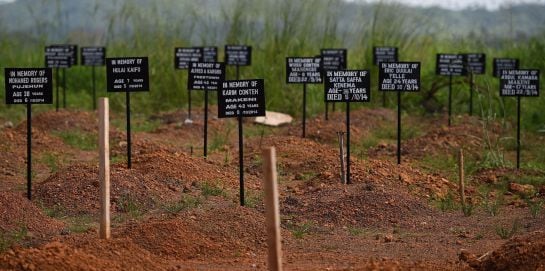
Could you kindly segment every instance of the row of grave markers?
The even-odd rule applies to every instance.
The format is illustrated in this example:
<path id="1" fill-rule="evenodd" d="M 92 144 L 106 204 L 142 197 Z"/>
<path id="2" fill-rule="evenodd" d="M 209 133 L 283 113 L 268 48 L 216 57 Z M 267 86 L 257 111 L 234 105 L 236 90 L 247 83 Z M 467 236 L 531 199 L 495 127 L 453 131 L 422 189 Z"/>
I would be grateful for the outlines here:
<path id="1" fill-rule="evenodd" d="M 264 79 L 238 80 L 238 66 L 251 64 L 251 46 L 227 46 L 230 53 L 226 55 L 227 63 L 237 66 L 237 80 L 225 81 L 225 67 L 223 63 L 211 62 L 197 62 L 189 61 L 187 66 L 190 70 L 188 89 L 203 89 L 207 95 L 208 90 L 218 90 L 218 118 L 238 117 L 239 127 L 240 191 L 241 205 L 244 205 L 243 156 L 242 127 L 242 117 L 265 116 Z M 53 104 L 53 89 L 52 68 L 55 68 L 58 82 L 58 68 L 65 69 L 77 64 L 77 45 L 55 45 L 46 47 L 45 62 L 47 68 L 5 68 L 5 74 L 6 104 L 27 104 L 27 198 L 32 199 L 31 167 L 32 163 L 31 150 L 31 104 Z M 89 66 L 101 66 L 106 65 L 107 92 L 126 92 L 127 140 L 127 167 L 131 168 L 130 92 L 150 91 L 148 57 L 134 57 L 106 58 L 106 51 L 104 47 L 83 47 L 81 54 L 83 64 Z M 205 49 L 201 50 L 208 55 L 215 53 Z M 57 86 L 57 111 L 59 107 L 59 95 Z M 93 69 L 93 82 L 95 74 Z"/>
<path id="2" fill-rule="evenodd" d="M 55 68 L 56 98 L 56 111 L 58 111 L 60 106 L 59 83 L 61 82 L 59 76 L 60 76 L 59 72 L 62 71 L 63 104 L 63 108 L 66 108 L 66 69 L 76 65 L 78 65 L 78 45 L 64 44 L 62 45 L 51 45 L 45 47 L 45 67 L 51 68 Z M 95 68 L 98 66 L 105 66 L 106 48 L 104 47 L 81 47 L 81 64 L 84 66 L 92 66 L 92 98 L 93 110 L 96 109 L 96 81 L 95 76 L 96 73 Z"/>
<path id="3" fill-rule="evenodd" d="M 175 48 L 175 69 L 189 69 L 188 90 L 205 90 L 204 157 L 207 153 L 208 90 L 218 90 L 218 118 L 237 117 L 239 125 L 240 199 L 243 206 L 244 199 L 242 117 L 265 116 L 264 79 L 239 80 L 239 66 L 251 65 L 251 47 L 242 45 L 226 45 L 225 50 L 225 63 L 217 62 L 217 47 L 205 47 Z M 306 133 L 306 84 L 318 84 L 325 80 L 324 93 L 327 119 L 327 103 L 346 102 L 347 152 L 347 183 L 350 183 L 350 102 L 370 102 L 370 70 L 347 70 L 347 58 L 346 49 L 322 49 L 319 57 L 286 57 L 286 84 L 303 84 L 303 138 Z M 28 197 L 31 198 L 31 104 L 51 104 L 53 100 L 52 67 L 56 70 L 57 111 L 59 107 L 59 70 L 77 65 L 77 45 L 54 45 L 45 47 L 45 63 L 47 68 L 5 68 L 6 104 L 27 104 L 27 169 Z M 149 91 L 148 57 L 106 58 L 106 49 L 102 47 L 81 47 L 82 65 L 93 67 L 93 101 L 96 94 L 94 67 L 106 64 L 107 76 L 107 92 L 126 92 L 127 142 L 127 165 L 131 168 L 130 92 Z M 397 162 L 401 164 L 401 91 L 414 92 L 420 90 L 420 62 L 398 62 L 398 52 L 396 47 L 375 47 L 373 60 L 379 67 L 379 91 L 394 91 L 398 93 L 398 115 Z M 520 164 L 520 96 L 539 96 L 539 70 L 518 70 L 518 59 L 494 59 L 494 75 L 500 78 L 500 96 L 514 96 L 518 97 L 517 154 L 517 169 Z M 484 74 L 486 56 L 482 54 L 438 54 L 436 70 L 438 75 L 448 75 L 451 83 L 453 75 Z M 237 66 L 236 81 L 225 81 L 225 64 Z M 451 87 L 449 87 L 449 126 L 450 124 L 450 107 Z"/>

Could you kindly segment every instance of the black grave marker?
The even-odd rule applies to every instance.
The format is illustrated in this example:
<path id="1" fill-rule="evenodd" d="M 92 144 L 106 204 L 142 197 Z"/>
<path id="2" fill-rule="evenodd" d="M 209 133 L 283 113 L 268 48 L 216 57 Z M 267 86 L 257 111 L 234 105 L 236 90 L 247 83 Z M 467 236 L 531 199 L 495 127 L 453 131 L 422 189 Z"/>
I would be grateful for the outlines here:
<path id="1" fill-rule="evenodd" d="M 470 77 L 469 79 L 470 83 L 470 92 L 469 113 L 471 117 L 473 114 L 473 105 L 474 83 L 474 74 L 485 74 L 486 70 L 486 55 L 483 53 L 470 53 L 468 54 L 464 54 L 465 66 L 466 70 Z"/>
<path id="2" fill-rule="evenodd" d="M 521 145 L 520 140 L 520 131 L 521 101 L 521 97 L 539 97 L 539 81 L 540 71 L 536 69 L 502 69 L 500 77 L 500 96 L 505 97 L 517 97 L 517 169 L 520 169 L 520 149 Z"/>
<path id="3" fill-rule="evenodd" d="M 130 107 L 130 92 L 136 92 L 149 91 L 149 74 L 148 57 L 124 57 L 120 58 L 106 58 L 107 82 L 107 88 L 108 92 L 126 92 L 126 106 L 127 140 L 127 162 L 129 170 L 132 166 L 131 157 L 131 133 L 130 116 L 131 112 Z"/>
<path id="4" fill-rule="evenodd" d="M 238 117 L 239 143 L 239 171 L 240 193 L 240 205 L 245 206 L 244 186 L 243 143 L 243 125 L 242 118 L 246 117 L 265 116 L 265 104 L 264 83 L 264 79 L 253 79 L 251 80 L 246 80 L 226 81 L 222 83 L 222 87 L 218 93 L 218 117 L 221 118 Z"/>
<path id="5" fill-rule="evenodd" d="M 175 49 L 174 54 L 174 65 L 175 69 L 181 69 L 188 70 L 191 62 L 217 62 L 217 47 L 180 47 Z M 188 117 L 185 121 L 185 123 L 192 123 L 191 117 L 192 95 L 191 91 L 188 87 Z"/>
<path id="6" fill-rule="evenodd" d="M 286 57 L 286 84 L 303 84 L 303 110 L 302 133 L 302 138 L 306 137 L 306 102 L 307 84 L 318 84 L 322 83 L 321 68 L 321 57 Z"/>
<path id="7" fill-rule="evenodd" d="M 451 126 L 452 102 L 452 76 L 463 76 L 467 75 L 467 70 L 465 66 L 465 58 L 463 54 L 436 54 L 436 74 L 449 76 L 448 102 L 448 126 Z"/>
<path id="8" fill-rule="evenodd" d="M 320 56 L 322 60 L 322 72 L 329 71 L 334 70 L 332 71 L 339 70 L 346 70 L 347 66 L 347 49 L 341 48 L 328 48 L 320 50 Z M 325 119 L 328 120 L 329 107 L 329 103 L 325 101 Z M 332 104 L 332 110 L 335 111 L 335 103 Z"/>
<path id="9" fill-rule="evenodd" d="M 66 84 L 65 69 L 77 64 L 77 45 L 51 45 L 45 47 L 45 67 L 51 68 L 55 68 L 56 100 L 56 111 L 59 111 L 60 96 L 59 91 L 59 86 L 60 82 L 59 75 L 59 68 L 62 69 L 62 76 L 63 98 L 63 108 L 66 108 Z"/>
<path id="10" fill-rule="evenodd" d="M 97 109 L 96 108 L 96 75 L 95 68 L 101 66 L 105 66 L 106 51 L 106 47 L 81 47 L 81 53 L 80 51 L 81 59 L 81 64 L 84 66 L 92 66 L 92 88 L 93 110 Z"/>
<path id="11" fill-rule="evenodd" d="M 239 69 L 240 66 L 250 66 L 252 57 L 252 47 L 244 45 L 225 45 L 225 65 L 232 65 L 236 66 L 236 79 L 238 80 L 240 76 Z"/>
<path id="12" fill-rule="evenodd" d="M 379 67 L 379 91 L 396 91 L 397 93 L 398 110 L 397 119 L 397 163 L 401 165 L 401 92 L 416 92 L 420 90 L 420 62 L 400 62 L 390 63 L 382 62 Z"/>
<path id="13" fill-rule="evenodd" d="M 340 71 L 325 71 L 325 82 L 324 86 L 326 102 L 346 102 L 346 129 L 347 141 L 346 145 L 347 149 L 346 158 L 346 183 L 351 184 L 350 177 L 350 103 L 355 102 L 370 102 L 370 72 L 367 70 L 342 70 Z"/>
<path id="14" fill-rule="evenodd" d="M 398 48 L 396 47 L 380 47 L 374 46 L 373 49 L 373 64 L 377 66 L 382 62 L 398 62 Z M 382 95 L 382 106 L 386 108 L 386 93 L 388 92 L 383 92 Z"/>
<path id="15" fill-rule="evenodd" d="M 494 58 L 493 61 L 493 76 L 496 77 L 500 77 L 501 75 L 501 70 L 507 69 L 508 70 L 514 70 L 519 69 L 519 59 L 509 58 Z"/>
<path id="16" fill-rule="evenodd" d="M 207 126 L 208 118 L 208 95 L 209 90 L 217 90 L 221 88 L 221 84 L 225 79 L 225 67 L 224 63 L 217 63 L 208 62 L 210 63 L 198 62 L 191 62 L 189 70 L 188 89 L 191 90 L 204 90 L 205 94 L 205 98 L 204 103 L 205 103 L 204 116 L 204 142 L 203 151 L 204 157 L 207 157 L 207 138 L 208 124 Z"/>
<path id="17" fill-rule="evenodd" d="M 27 196 L 30 201 L 32 198 L 32 154 L 31 150 L 32 146 L 32 113 L 31 104 L 51 104 L 53 99 L 52 96 L 52 72 L 51 68 L 5 68 L 5 94 L 6 104 L 26 104 L 27 108 Z"/>

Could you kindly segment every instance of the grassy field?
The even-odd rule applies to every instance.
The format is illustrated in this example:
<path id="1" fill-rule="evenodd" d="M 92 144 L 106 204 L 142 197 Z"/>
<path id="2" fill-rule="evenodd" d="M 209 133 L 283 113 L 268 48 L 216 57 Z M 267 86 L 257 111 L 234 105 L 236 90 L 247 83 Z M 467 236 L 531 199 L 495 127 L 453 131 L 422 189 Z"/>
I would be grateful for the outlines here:
<path id="1" fill-rule="evenodd" d="M 107 46 L 109 56 L 148 56 L 150 60 L 150 92 L 133 94 L 133 111 L 145 114 L 187 107 L 187 71 L 175 70 L 172 64 L 173 48 L 181 46 L 214 45 L 219 47 L 219 58 L 223 60 L 223 45 L 239 43 L 254 46 L 252 66 L 241 68 L 241 78 L 265 78 L 267 109 L 285 112 L 297 116 L 301 114 L 302 86 L 285 84 L 285 56 L 316 56 L 321 48 L 348 48 L 348 65 L 350 69 L 370 69 L 372 73 L 372 103 L 356 105 L 377 107 L 382 105 L 382 95 L 376 89 L 378 73 L 372 62 L 372 47 L 382 45 L 399 47 L 401 61 L 422 61 L 422 91 L 417 94 L 404 95 L 403 109 L 412 114 L 445 112 L 447 102 L 447 78 L 435 75 L 435 53 L 482 52 L 487 54 L 487 75 L 476 77 L 475 113 L 488 118 L 501 118 L 508 122 L 515 121 L 516 99 L 498 97 L 498 79 L 491 76 L 493 57 L 519 57 L 522 68 L 542 69 L 545 64 L 545 37 L 542 33 L 528 40 L 515 40 L 510 33 L 492 45 L 484 42 L 485 38 L 455 36 L 441 30 L 427 31 L 438 27 L 431 24 L 426 17 L 412 16 L 400 6 L 393 4 L 377 4 L 371 14 L 355 9 L 352 17 L 358 19 L 350 25 L 339 25 L 342 3 L 337 0 L 293 1 L 288 0 L 251 2 L 244 0 L 223 1 L 220 9 L 207 10 L 190 1 L 174 1 L 164 0 L 151 3 L 152 8 L 142 9 L 132 2 L 124 2 L 111 14 L 105 18 L 97 15 L 104 2 L 96 1 L 90 8 L 90 14 L 107 25 L 96 32 L 69 32 L 61 39 L 50 38 L 64 29 L 63 19 L 56 24 L 45 26 L 35 18 L 36 29 L 45 30 L 37 34 L 4 33 L 0 24 L 0 32 L 4 38 L 0 42 L 0 67 L 43 67 L 43 47 L 53 43 L 66 43 Z M 66 71 L 67 77 L 68 107 L 76 109 L 91 110 L 91 71 L 89 67 L 76 66 Z M 545 102 L 542 98 L 523 99 L 523 128 L 533 132 L 544 128 L 545 116 L 541 112 Z M 467 113 L 468 108 L 469 90 L 468 78 L 455 78 L 453 109 L 455 114 Z M 99 96 L 110 96 L 112 109 L 122 112 L 124 107 L 124 95 L 105 93 L 105 68 L 99 68 L 97 74 Z M 322 85 L 310 85 L 309 90 L 308 109 L 311 116 L 324 111 Z M 24 106 L 7 106 L 1 103 L 0 116 L 11 121 L 24 118 Z M 183 38 L 194 31 L 200 31 L 200 42 Z M 196 92 L 193 97 L 196 107 L 204 102 L 202 93 Z M 52 110 L 54 106 L 36 106 L 35 111 Z M 234 78 L 234 67 L 228 67 L 227 78 Z M 388 106 L 395 106 L 393 95 L 388 95 Z M 181 9 L 185 11 L 181 17 L 176 12 Z M 2 72 L 0 76 L 0 84 L 4 85 Z M 211 100 L 215 104 L 215 94 Z"/>

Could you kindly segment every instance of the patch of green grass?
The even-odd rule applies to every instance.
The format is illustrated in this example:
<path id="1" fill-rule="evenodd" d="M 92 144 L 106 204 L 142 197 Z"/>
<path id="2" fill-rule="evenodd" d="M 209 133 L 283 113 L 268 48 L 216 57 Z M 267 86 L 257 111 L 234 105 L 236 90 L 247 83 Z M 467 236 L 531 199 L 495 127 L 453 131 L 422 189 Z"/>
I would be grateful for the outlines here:
<path id="1" fill-rule="evenodd" d="M 482 187 L 480 192 L 479 192 L 482 199 L 482 203 L 481 203 L 486 212 L 492 216 L 497 216 L 504 201 L 503 196 L 503 194 L 501 193 L 496 192 L 494 197 L 491 193 L 491 188 L 487 187 Z"/>
<path id="2" fill-rule="evenodd" d="M 127 156 L 125 155 L 121 155 L 117 156 L 110 156 L 110 162 L 111 164 L 126 163 L 127 159 Z"/>
<path id="3" fill-rule="evenodd" d="M 427 155 L 420 159 L 418 163 L 429 172 L 435 172 L 440 171 L 447 175 L 448 180 L 456 180 L 458 176 L 457 165 L 457 159 L 452 155 L 446 155 Z"/>
<path id="4" fill-rule="evenodd" d="M 544 201 L 537 199 L 539 200 L 527 200 L 527 203 L 529 207 L 530 213 L 533 219 L 536 219 L 542 211 L 544 203 L 542 202 Z"/>
<path id="5" fill-rule="evenodd" d="M 211 183 L 213 182 L 204 182 L 199 185 L 202 194 L 206 199 L 210 196 L 222 196 L 226 198 L 227 194 L 224 188 L 217 182 Z"/>
<path id="6" fill-rule="evenodd" d="M 461 207 L 462 209 L 463 214 L 468 217 L 472 215 L 476 206 L 471 202 L 466 202 L 466 204 Z"/>
<path id="7" fill-rule="evenodd" d="M 28 229 L 24 226 L 22 226 L 18 228 L 20 229 L 14 230 L 16 231 L 6 232 L 0 231 L 0 252 L 4 252 L 5 251 L 13 245 L 13 244 L 21 242 L 24 238 L 26 238 L 28 233 Z"/>
<path id="8" fill-rule="evenodd" d="M 348 229 L 349 234 L 352 236 L 358 236 L 362 235 L 366 232 L 365 229 L 358 227 L 349 226 Z"/>
<path id="9" fill-rule="evenodd" d="M 212 135 L 210 142 L 209 140 L 208 151 L 211 152 L 221 149 L 224 146 L 228 144 L 229 140 L 228 136 L 220 132 L 213 132 Z"/>
<path id="10" fill-rule="evenodd" d="M 98 140 L 98 136 L 95 134 L 86 132 L 79 130 L 70 130 L 68 131 L 63 131 L 55 132 L 55 134 L 61 138 L 66 144 L 72 147 L 85 151 L 97 150 Z"/>
<path id="11" fill-rule="evenodd" d="M 243 132 L 245 137 L 262 137 L 267 136 L 272 134 L 274 130 L 274 128 L 268 126 L 257 124 L 253 124 L 255 125 L 250 125 L 244 126 L 244 128 Z"/>
<path id="12" fill-rule="evenodd" d="M 50 169 L 50 173 L 55 173 L 59 170 L 58 169 L 60 161 L 59 160 L 59 155 L 48 152 L 44 153 L 43 153 L 40 158 L 40 162 L 44 164 Z"/>
<path id="13" fill-rule="evenodd" d="M 256 155 L 258 154 L 254 155 L 252 160 L 251 162 L 252 166 L 260 168 L 263 166 L 263 159 L 261 155 Z"/>
<path id="14" fill-rule="evenodd" d="M 310 185 L 313 185 L 313 181 L 318 175 L 318 173 L 314 172 L 303 172 L 298 175 L 299 179 L 300 179 L 304 182 Z"/>
<path id="15" fill-rule="evenodd" d="M 51 207 L 46 207 L 42 205 L 44 204 L 40 204 L 42 209 L 47 216 L 54 218 L 61 218 L 65 217 L 65 209 L 62 205 L 58 204 L 55 205 Z"/>
<path id="16" fill-rule="evenodd" d="M 162 123 L 158 120 L 141 119 L 137 119 L 131 123 L 131 131 L 134 132 L 154 132 L 161 124 Z"/>
<path id="17" fill-rule="evenodd" d="M 259 204 L 263 203 L 263 196 L 264 198 L 263 192 L 254 191 L 252 190 L 248 190 L 246 194 L 245 203 L 246 206 L 252 208 L 256 208 Z"/>
<path id="18" fill-rule="evenodd" d="M 482 158 L 479 164 L 479 167 L 484 169 L 489 168 L 495 168 L 506 167 L 511 166 L 510 162 L 508 162 L 505 158 L 504 153 L 498 150 L 485 150 Z"/>
<path id="19" fill-rule="evenodd" d="M 442 211 L 444 212 L 448 211 L 457 210 L 459 207 L 455 200 L 453 195 L 449 192 L 444 198 L 440 198 L 435 200 L 435 203 L 438 208 Z"/>
<path id="20" fill-rule="evenodd" d="M 93 217 L 84 215 L 82 216 L 78 216 L 69 218 L 68 221 L 68 230 L 72 233 L 84 233 L 95 226 L 97 223 Z"/>
<path id="21" fill-rule="evenodd" d="M 369 135 L 371 136 L 366 136 L 361 138 L 359 144 L 356 144 L 355 149 L 356 150 L 362 149 L 363 150 L 367 150 L 374 147 L 378 145 L 380 141 L 378 138 L 373 135 Z"/>
<path id="22" fill-rule="evenodd" d="M 518 220 L 515 220 L 511 226 L 511 228 L 506 228 L 502 226 L 496 226 L 496 234 L 502 239 L 508 239 L 514 236 L 518 231 L 520 227 L 520 224 Z"/>
<path id="23" fill-rule="evenodd" d="M 518 178 L 516 182 L 520 184 L 527 184 L 535 186 L 533 187 L 538 187 L 542 185 L 545 185 L 545 176 L 541 175 L 543 176 L 523 176 Z M 516 178 L 512 178 L 510 179 L 514 179 Z"/>
<path id="24" fill-rule="evenodd" d="M 299 239 L 301 239 L 306 235 L 310 234 L 312 230 L 313 226 L 314 225 L 310 222 L 306 222 L 301 224 L 296 225 L 292 225 L 292 227 L 290 227 L 290 229 L 294 238 Z"/>
<path id="25" fill-rule="evenodd" d="M 391 125 L 382 126 L 374 131 L 374 136 L 379 139 L 397 140 L 397 126 Z M 404 126 L 401 132 L 401 139 L 406 140 L 415 138 L 424 134 L 421 128 L 414 125 L 409 126 Z"/>
<path id="26" fill-rule="evenodd" d="M 181 211 L 190 209 L 195 208 L 201 205 L 202 203 L 201 198 L 199 197 L 187 195 L 183 195 L 181 199 L 178 201 L 171 204 L 164 205 L 163 208 L 166 211 L 172 214 L 175 214 L 181 212 Z"/>
<path id="27" fill-rule="evenodd" d="M 137 218 L 142 216 L 144 212 L 143 208 L 139 202 L 134 198 L 128 194 L 123 194 L 119 199 L 118 203 L 120 211 L 125 213 L 129 216 L 133 218 Z"/>

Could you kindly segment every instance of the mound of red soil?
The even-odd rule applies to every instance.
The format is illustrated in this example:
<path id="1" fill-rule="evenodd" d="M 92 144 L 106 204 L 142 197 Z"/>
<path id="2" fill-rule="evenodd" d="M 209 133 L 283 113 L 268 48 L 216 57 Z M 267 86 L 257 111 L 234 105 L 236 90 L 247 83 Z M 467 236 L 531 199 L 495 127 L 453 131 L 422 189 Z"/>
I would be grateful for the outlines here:
<path id="1" fill-rule="evenodd" d="M 17 270 L 29 270 L 33 267 L 37 270 L 163 270 L 184 269 L 186 260 L 209 268 L 216 263 L 235 264 L 249 260 L 263 262 L 265 247 L 265 228 L 263 215 L 252 209 L 236 206 L 236 204 L 219 200 L 195 209 L 183 212 L 174 218 L 165 219 L 151 218 L 144 221 L 134 221 L 113 230 L 113 239 L 107 241 L 98 239 L 95 233 L 71 235 L 62 238 L 62 243 L 55 241 L 41 247 L 29 249 L 16 248 L 0 257 L 0 268 L 11 268 Z"/>
<path id="2" fill-rule="evenodd" d="M 53 271 L 60 270 L 166 270 L 164 262 L 147 251 L 140 248 L 128 239 L 99 240 L 94 236 L 78 240 L 78 245 L 76 246 L 55 241 L 37 248 L 27 248 L 29 249 L 17 248 L 8 252 L 0 257 L 0 268 L 6 268 L 10 270 L 49 270 Z"/>
<path id="3" fill-rule="evenodd" d="M 470 257 L 469 264 L 477 270 L 529 270 L 545 270 L 545 232 L 534 232 L 520 237 L 516 237 L 510 240 L 497 249 L 477 259 Z"/>
<path id="4" fill-rule="evenodd" d="M 0 136 L 3 140 L 0 141 L 0 150 L 3 154 L 0 158 L 0 176 L 3 176 L 7 180 L 13 181 L 19 177 L 21 182 L 23 180 L 26 166 L 26 157 L 27 135 L 26 126 L 15 129 L 4 129 L 0 130 Z M 62 152 L 64 144 L 60 138 L 50 136 L 48 133 L 33 127 L 32 132 L 32 150 L 33 154 L 47 152 L 53 155 L 57 153 Z M 37 163 L 33 163 L 38 167 Z"/>
<path id="5" fill-rule="evenodd" d="M 486 140 L 484 124 L 479 119 L 472 117 L 463 117 L 461 123 L 450 127 L 444 126 L 438 127 L 426 132 L 423 136 L 418 137 L 407 140 L 402 143 L 402 155 L 412 159 L 417 159 L 431 155 L 451 155 L 456 154 L 459 148 L 464 148 L 464 150 L 475 156 L 479 157 L 481 153 Z M 392 145 L 382 145 L 368 150 L 369 156 L 380 156 L 382 155 L 395 156 L 396 152 L 396 146 Z M 493 125 L 489 128 L 488 136 L 493 140 L 498 137 L 499 129 L 498 125 Z"/>
<path id="6" fill-rule="evenodd" d="M 41 113 L 32 118 L 32 122 L 33 128 L 34 128 L 46 131 L 61 131 L 78 130 L 88 132 L 96 132 L 98 128 L 98 117 L 96 112 L 73 111 L 67 110 L 62 110 L 58 112 L 50 111 Z"/>
<path id="7" fill-rule="evenodd" d="M 198 259 L 203 260 L 212 258 L 233 257 L 236 252 L 242 255 L 250 253 L 262 253 L 265 249 L 265 225 L 263 215 L 254 210 L 221 201 L 207 204 L 201 208 L 197 208 L 190 211 L 184 212 L 175 219 L 164 220 L 150 219 L 142 223 L 129 224 L 116 235 L 131 238 L 134 243 L 146 250 L 159 257 L 174 260 L 193 260 Z"/>
<path id="8" fill-rule="evenodd" d="M 395 119 L 395 114 L 392 110 L 383 108 L 363 108 L 361 109 L 357 109 L 350 112 L 351 131 L 351 138 L 356 139 L 368 134 L 372 130 L 377 128 L 387 123 L 393 122 Z M 308 138 L 316 140 L 320 142 L 338 142 L 337 132 L 346 132 L 346 113 L 337 111 L 329 113 L 329 120 L 326 121 L 323 115 L 314 118 L 307 121 L 306 125 L 307 129 L 306 133 Z M 296 129 L 302 124 L 299 122 L 293 124 L 286 134 L 292 136 L 300 136 L 302 132 L 301 129 Z"/>
<path id="9" fill-rule="evenodd" d="M 35 205 L 26 198 L 22 193 L 0 192 L 0 233 L 8 233 L 20 230 L 23 228 L 36 237 L 59 233 L 64 228 L 64 224 L 47 216 Z"/>
<path id="10" fill-rule="evenodd" d="M 260 146 L 272 146 L 276 148 L 279 173 L 281 179 L 293 182 L 290 186 L 296 186 L 298 190 L 304 191 L 310 188 L 311 190 L 321 184 L 340 184 L 340 161 L 337 150 L 327 145 L 321 144 L 310 140 L 297 137 L 265 137 L 263 140 L 252 139 L 247 145 L 245 157 L 248 172 L 261 177 L 261 164 L 251 160 L 261 155 Z M 407 186 L 414 187 L 416 193 L 425 197 L 435 196 L 444 197 L 450 188 L 456 187 L 451 182 L 439 176 L 426 174 L 408 165 L 399 166 L 388 161 L 372 160 L 361 161 L 352 156 L 351 163 L 351 182 L 356 183 L 366 183 L 371 182 L 383 185 L 397 185 L 401 183 Z"/>
<path id="11" fill-rule="evenodd" d="M 165 150 L 159 150 L 148 153 L 141 153 L 135 156 L 132 170 L 127 169 L 125 164 L 116 164 L 111 167 L 111 186 L 112 210 L 120 209 L 129 200 L 145 208 L 153 208 L 158 202 L 163 203 L 178 200 L 181 196 L 184 190 L 192 190 L 191 186 L 196 186 L 200 183 L 209 183 L 227 188 L 233 188 L 238 187 L 238 175 L 231 169 L 216 166 L 199 157 L 192 157 L 184 153 L 172 153 Z M 99 192 L 98 167 L 81 164 L 77 164 L 61 170 L 36 186 L 36 197 L 43 201 L 46 206 L 62 206 L 70 214 L 90 213 L 97 213 L 99 209 Z M 248 187 L 256 187 L 259 182 L 254 178 L 248 178 Z"/>
<path id="12" fill-rule="evenodd" d="M 476 172 L 474 178 L 473 176 L 473 181 L 480 183 L 495 184 L 500 181 L 504 178 L 509 177 L 517 177 L 519 178 L 523 176 L 543 176 L 544 172 L 540 171 L 541 170 L 528 169 L 504 168 L 493 168 L 489 169 L 481 169 Z"/>
<path id="13" fill-rule="evenodd" d="M 313 193 L 300 196 L 296 195 L 289 195 L 283 199 L 282 212 L 288 215 L 292 215 L 301 221 L 315 221 L 327 226 L 337 225 L 356 225 L 360 227 L 371 227 L 391 225 L 413 228 L 419 225 L 419 217 L 431 216 L 436 214 L 427 204 L 401 187 L 394 189 L 373 184 L 355 184 L 348 187 L 340 185 L 319 188 Z"/>

